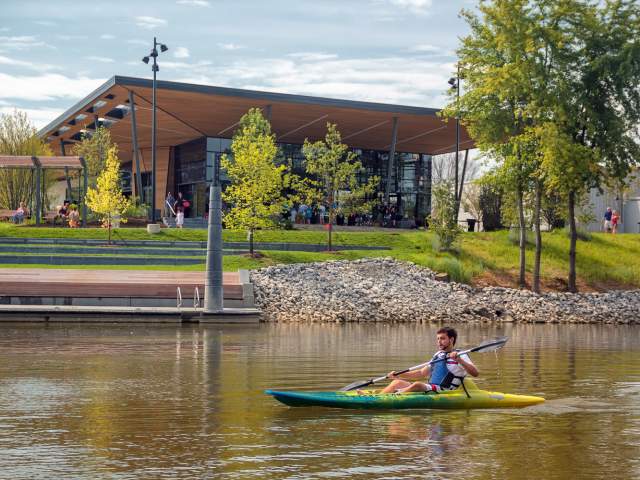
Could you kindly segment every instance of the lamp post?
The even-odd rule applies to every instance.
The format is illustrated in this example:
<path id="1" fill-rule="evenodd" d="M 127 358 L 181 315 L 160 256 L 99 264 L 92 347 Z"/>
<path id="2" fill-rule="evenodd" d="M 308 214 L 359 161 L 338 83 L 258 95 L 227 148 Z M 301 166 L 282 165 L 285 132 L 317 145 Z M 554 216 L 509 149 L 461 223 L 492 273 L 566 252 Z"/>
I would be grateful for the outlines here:
<path id="1" fill-rule="evenodd" d="M 151 148 L 152 152 L 151 171 L 151 185 L 152 189 L 151 196 L 151 222 L 155 224 L 156 218 L 156 77 L 159 67 L 157 63 L 158 51 L 159 46 L 161 52 L 166 52 L 169 48 L 164 44 L 157 42 L 156 36 L 154 38 L 153 49 L 148 56 L 143 57 L 142 61 L 146 64 L 148 64 L 150 60 L 150 56 L 153 60 L 152 67 L 153 76 L 152 87 L 152 143 Z"/>
<path id="2" fill-rule="evenodd" d="M 456 145 L 455 168 L 455 178 L 454 182 L 455 188 L 454 192 L 456 203 L 457 205 L 460 200 L 458 197 L 459 155 L 460 123 L 459 114 L 459 107 L 460 85 L 460 67 L 458 63 L 457 68 L 457 76 L 453 77 L 448 80 L 448 84 L 450 85 L 451 89 L 456 91 Z"/>

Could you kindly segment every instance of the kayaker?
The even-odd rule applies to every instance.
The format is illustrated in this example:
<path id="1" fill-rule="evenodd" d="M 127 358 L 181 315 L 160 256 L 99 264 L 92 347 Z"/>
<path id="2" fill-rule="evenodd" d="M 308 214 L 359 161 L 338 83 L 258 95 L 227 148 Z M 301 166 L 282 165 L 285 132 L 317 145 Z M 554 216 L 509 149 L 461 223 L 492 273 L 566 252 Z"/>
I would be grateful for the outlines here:
<path id="1" fill-rule="evenodd" d="M 458 355 L 458 351 L 454 348 L 457 338 L 457 333 L 455 329 L 450 327 L 443 327 L 437 331 L 437 340 L 438 350 L 431 360 L 446 359 L 414 371 L 396 376 L 395 371 L 390 372 L 386 377 L 393 380 L 381 393 L 428 392 L 437 392 L 443 390 L 452 390 L 461 386 L 464 378 L 467 374 L 477 378 L 479 372 L 467 354 Z"/>

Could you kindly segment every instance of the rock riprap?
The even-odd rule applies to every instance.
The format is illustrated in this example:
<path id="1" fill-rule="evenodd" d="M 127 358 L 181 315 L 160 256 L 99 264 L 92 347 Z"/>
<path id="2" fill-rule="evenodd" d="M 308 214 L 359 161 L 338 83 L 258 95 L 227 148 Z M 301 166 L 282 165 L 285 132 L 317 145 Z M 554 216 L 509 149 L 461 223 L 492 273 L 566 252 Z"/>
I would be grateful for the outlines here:
<path id="1" fill-rule="evenodd" d="M 353 260 L 272 266 L 251 272 L 251 279 L 254 284 L 256 304 L 262 309 L 264 321 L 303 322 L 478 322 L 485 321 L 539 323 L 640 323 L 640 290 L 599 293 L 544 293 L 540 295 L 528 291 L 498 287 L 474 288 L 464 284 L 436 281 L 434 272 L 426 268 L 389 258 Z"/>

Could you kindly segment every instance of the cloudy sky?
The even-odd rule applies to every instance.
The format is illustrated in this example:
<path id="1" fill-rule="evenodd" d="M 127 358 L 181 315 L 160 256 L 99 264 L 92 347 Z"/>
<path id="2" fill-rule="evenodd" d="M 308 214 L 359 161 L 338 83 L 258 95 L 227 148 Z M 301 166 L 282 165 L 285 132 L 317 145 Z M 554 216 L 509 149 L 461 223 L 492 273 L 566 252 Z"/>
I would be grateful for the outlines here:
<path id="1" fill-rule="evenodd" d="M 454 68 L 456 48 L 460 37 L 466 34 L 467 26 L 457 15 L 462 8 L 474 8 L 476 0 L 159 0 L 153 2 L 138 0 L 112 0 L 108 2 L 21 0 L 3 0 L 0 20 L 0 112 L 11 112 L 15 108 L 26 111 L 36 127 L 42 127 L 113 75 L 151 78 L 150 67 L 141 62 L 141 58 L 149 53 L 154 35 L 170 49 L 160 56 L 159 79 L 241 88 L 431 107 L 443 106 L 446 82 Z"/>

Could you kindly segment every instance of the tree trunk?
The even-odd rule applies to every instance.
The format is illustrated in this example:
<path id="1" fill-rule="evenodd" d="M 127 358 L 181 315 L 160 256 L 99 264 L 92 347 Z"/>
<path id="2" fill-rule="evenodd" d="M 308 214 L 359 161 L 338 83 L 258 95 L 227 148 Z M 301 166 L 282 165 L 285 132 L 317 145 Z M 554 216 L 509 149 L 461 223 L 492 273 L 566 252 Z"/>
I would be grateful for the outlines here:
<path id="1" fill-rule="evenodd" d="M 540 293 L 540 268 L 542 244 L 540 225 L 541 211 L 542 187 L 542 182 L 537 180 L 535 187 L 535 198 L 534 217 L 535 239 L 536 242 L 535 247 L 535 256 L 533 274 L 533 283 L 532 288 L 535 293 Z"/>
<path id="2" fill-rule="evenodd" d="M 456 225 L 458 224 L 458 220 L 461 201 L 464 189 L 464 184 L 469 152 L 468 148 L 465 152 L 465 156 L 464 159 L 461 179 L 459 185 L 459 189 L 456 193 L 457 196 L 456 201 Z"/>
<path id="3" fill-rule="evenodd" d="M 111 216 L 109 213 L 108 218 L 108 245 L 111 245 Z M 64 220 L 63 221 L 64 223 Z"/>
<path id="4" fill-rule="evenodd" d="M 568 203 L 568 210 L 570 233 L 569 265 L 568 288 L 568 292 L 577 292 L 576 281 L 576 255 L 577 233 L 575 214 L 575 192 L 571 191 L 569 194 Z"/>
<path id="5" fill-rule="evenodd" d="M 253 257 L 254 257 L 254 233 L 253 229 L 250 229 L 249 232 L 249 240 L 250 256 Z"/>
<path id="6" fill-rule="evenodd" d="M 519 246 L 520 250 L 519 269 L 519 288 L 525 288 L 526 286 L 525 270 L 526 266 L 525 262 L 526 256 L 526 227 L 525 223 L 523 199 L 523 194 L 521 189 L 519 186 L 516 190 L 516 198 L 519 217 Z"/>

